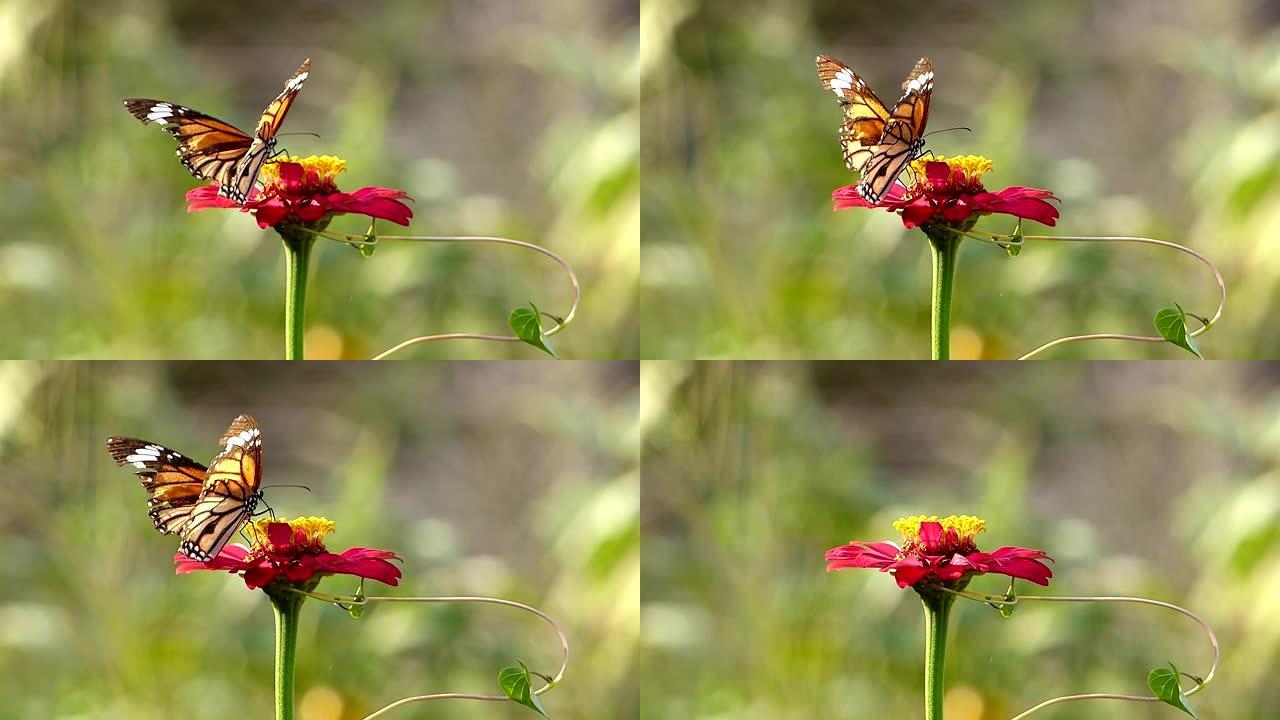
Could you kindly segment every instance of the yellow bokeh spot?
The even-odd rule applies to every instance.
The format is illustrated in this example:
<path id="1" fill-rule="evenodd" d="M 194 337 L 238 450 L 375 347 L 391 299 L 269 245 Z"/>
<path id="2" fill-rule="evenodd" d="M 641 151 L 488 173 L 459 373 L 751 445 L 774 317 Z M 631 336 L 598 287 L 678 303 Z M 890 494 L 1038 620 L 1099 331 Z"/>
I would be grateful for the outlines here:
<path id="1" fill-rule="evenodd" d="M 298 713 L 300 720 L 342 720 L 344 708 L 344 702 L 340 693 L 331 687 L 321 685 L 310 689 L 304 694 L 299 704 Z"/>
<path id="2" fill-rule="evenodd" d="M 952 328 L 950 342 L 952 359 L 959 360 L 978 360 L 983 357 L 984 343 L 982 336 L 971 326 L 958 325 Z"/>
<path id="3" fill-rule="evenodd" d="M 343 358 L 344 342 L 342 335 L 336 330 L 330 326 L 321 324 L 314 326 L 306 331 L 304 338 L 305 357 L 316 360 L 337 360 Z"/>
<path id="4" fill-rule="evenodd" d="M 961 539 L 970 539 L 977 534 L 985 530 L 985 520 L 973 516 L 961 515 L 954 515 L 945 517 L 918 515 L 899 519 L 893 523 L 893 527 L 900 532 L 907 542 L 918 540 L 921 524 L 925 522 L 938 522 L 944 530 L 955 530 Z"/>
<path id="5" fill-rule="evenodd" d="M 961 685 L 948 690 L 945 694 L 943 702 L 946 717 L 956 720 L 982 720 L 985 708 L 985 703 L 981 694 L 975 689 L 969 686 Z"/>
<path id="6" fill-rule="evenodd" d="M 282 155 L 275 158 L 269 163 L 263 165 L 259 172 L 259 179 L 265 184 L 271 184 L 279 181 L 278 163 L 286 162 L 300 164 L 305 171 L 315 172 L 321 180 L 332 180 L 340 173 L 346 170 L 346 161 L 335 156 L 323 155 L 318 156 L 314 155 L 300 158 L 296 156 Z"/>

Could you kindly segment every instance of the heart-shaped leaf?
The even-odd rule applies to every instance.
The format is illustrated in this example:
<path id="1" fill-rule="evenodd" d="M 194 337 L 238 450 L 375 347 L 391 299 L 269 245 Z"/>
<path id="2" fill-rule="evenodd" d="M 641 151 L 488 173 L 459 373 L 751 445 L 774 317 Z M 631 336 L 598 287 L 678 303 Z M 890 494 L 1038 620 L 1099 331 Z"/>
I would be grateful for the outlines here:
<path id="1" fill-rule="evenodd" d="M 1186 702 L 1185 696 L 1181 691 L 1179 681 L 1179 673 L 1174 664 L 1170 663 L 1168 668 L 1158 667 L 1152 670 L 1148 677 L 1148 684 L 1154 695 L 1163 702 L 1183 711 L 1190 716 L 1198 719 L 1198 717 Z"/>
<path id="2" fill-rule="evenodd" d="M 1163 338 L 1172 344 L 1182 348 L 1202 359 L 1204 358 L 1187 329 L 1186 322 L 1187 314 L 1179 304 L 1175 303 L 1173 308 L 1165 308 L 1158 311 L 1155 317 L 1155 327 Z"/>
<path id="3" fill-rule="evenodd" d="M 509 666 L 501 670 L 498 678 L 499 684 L 508 698 L 533 710 L 545 718 L 549 718 L 538 697 L 532 693 L 530 671 L 524 663 L 518 660 L 519 667 Z"/>
<path id="4" fill-rule="evenodd" d="M 546 341 L 545 337 L 542 332 L 540 314 L 536 306 L 531 301 L 528 308 L 523 307 L 514 309 L 509 316 L 509 326 L 518 338 L 524 342 L 542 350 L 553 357 L 558 357 Z"/>

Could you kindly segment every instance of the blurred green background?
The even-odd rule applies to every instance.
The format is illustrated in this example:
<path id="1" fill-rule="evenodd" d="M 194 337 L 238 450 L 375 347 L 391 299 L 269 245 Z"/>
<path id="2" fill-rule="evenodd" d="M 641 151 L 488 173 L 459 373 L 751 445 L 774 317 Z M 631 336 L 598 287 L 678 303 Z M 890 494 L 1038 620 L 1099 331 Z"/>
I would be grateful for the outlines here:
<path id="1" fill-rule="evenodd" d="M 634 308 L 639 269 L 637 12 L 635 0 L 520 3 L 508 0 L 171 4 L 154 0 L 87 2 L 0 0 L 0 223 L 10 229 L 0 241 L 0 356 L 40 358 L 273 358 L 282 357 L 284 262 L 278 235 L 231 211 L 186 214 L 183 193 L 200 184 L 177 163 L 172 139 L 156 126 L 143 127 L 120 106 L 124 97 L 154 97 L 184 104 L 248 128 L 304 57 L 312 57 L 314 69 L 281 132 L 319 132 L 280 139 L 292 154 L 334 154 L 350 163 L 339 184 L 348 191 L 367 184 L 403 189 L 416 199 L 411 227 L 380 223 L 385 234 L 503 235 L 541 244 L 565 257 L 578 271 L 584 290 L 582 311 L 554 343 L 563 357 L 635 358 L 638 351 Z M 387 244 L 368 260 L 346 246 L 324 243 L 315 254 L 309 300 L 309 358 L 367 358 L 409 337 L 452 331 L 506 333 L 509 310 L 532 300 L 548 312 L 564 315 L 573 297 L 568 281 L 553 261 L 521 249 L 488 245 Z M 417 346 L 397 358 L 533 358 L 539 351 L 514 344 L 452 340 Z M 344 217 L 333 228 L 363 234 L 368 224 Z"/>
<path id="2" fill-rule="evenodd" d="M 929 146 L 937 155 L 982 154 L 995 162 L 987 187 L 1027 185 L 1052 189 L 1061 199 L 1060 235 L 1146 235 L 1190 245 L 1216 260 L 1226 277 L 1230 295 L 1223 321 L 1201 343 L 1208 357 L 1280 358 L 1280 327 L 1272 312 L 1280 286 L 1280 6 L 1263 0 L 1001 1 L 953 0 L 885 5 L 837 0 L 644 0 L 641 17 L 644 254 L 641 281 L 643 358 L 927 358 L 929 263 L 926 238 L 884 211 L 831 211 L 830 192 L 857 179 L 843 167 L 836 134 L 842 118 L 837 102 L 817 81 L 813 58 L 821 51 L 848 62 L 883 97 L 896 100 L 899 83 L 920 56 L 929 55 L 938 67 L 929 128 L 967 125 L 974 130 L 930 137 Z M 953 357 L 1012 358 L 1058 336 L 1096 332 L 1152 333 L 1154 312 L 1176 300 L 1190 311 L 1211 316 L 1217 300 L 1214 278 L 1195 260 L 1179 253 L 1135 245 L 1031 243 L 1016 260 L 991 245 L 971 241 L 961 249 L 954 309 Z M 1165 345 L 1108 342 L 1071 345 L 1052 351 L 1051 358 L 1179 358 L 1184 351 Z M 1013 223 L 987 218 L 978 228 L 1008 233 Z"/>
<path id="3" fill-rule="evenodd" d="M 1020 592 L 1059 595 L 1138 595 L 1182 605 L 1204 616 L 1219 634 L 1224 657 L 1217 678 L 1190 702 L 1204 719 L 1267 720 L 1280 716 L 1280 686 L 1275 682 L 1280 632 L 1280 371 L 1270 364 L 1184 363 L 929 366 L 922 363 L 646 363 L 642 369 L 642 461 L 644 466 L 641 661 L 645 719 L 789 720 L 922 717 L 923 615 L 917 596 L 874 570 L 825 571 L 823 552 L 852 540 L 899 540 L 891 521 L 912 514 L 975 514 L 989 521 L 979 547 L 1019 545 L 1049 551 L 1055 576 L 1048 589 L 1020 582 Z M 1145 693 L 1147 671 L 1170 660 L 1189 673 L 1207 673 L 1212 651 L 1196 624 L 1168 610 L 1113 604 L 1026 604 L 1007 620 L 986 606 L 962 600 L 954 611 L 947 666 L 948 720 L 1005 720 L 1046 698 L 1077 692 Z M 1060 720 L 1174 720 L 1182 715 L 1168 706 L 1097 701 L 1066 704 L 1035 715 Z M 1006 578 L 976 578 L 970 589 L 1002 594 Z"/>
<path id="4" fill-rule="evenodd" d="M 368 584 L 369 595 L 497 595 L 532 604 L 555 616 L 567 632 L 572 649 L 567 677 L 543 699 L 554 718 L 590 720 L 638 716 L 638 690 L 632 676 L 639 624 L 637 364 L 544 362 L 408 364 L 156 363 L 12 363 L 0 366 L 0 493 L 0 547 L 5 548 L 0 570 L 0 718 L 190 719 L 269 716 L 272 701 L 273 619 L 266 597 L 225 572 L 174 576 L 175 539 L 155 533 L 146 515 L 146 494 L 127 468 L 117 468 L 103 448 L 106 436 L 128 434 L 161 442 L 207 463 L 225 426 L 241 411 L 256 416 L 263 433 L 266 498 L 280 517 L 319 514 L 337 522 L 330 549 L 364 546 L 391 549 L 405 559 L 399 588 Z M 536 670 L 554 673 L 560 659 L 557 637 L 539 618 L 514 610 L 474 604 L 375 604 L 359 620 L 318 601 L 303 606 L 297 673 L 300 720 L 352 720 L 403 696 L 443 691 L 498 692 L 497 671 L 519 657 Z M 530 718 L 532 712 L 514 705 L 446 699 L 393 711 L 391 718 Z M 328 578 L 319 590 L 348 594 L 356 588 L 351 578 Z M 287 482 L 308 484 L 314 492 L 269 488 Z"/>

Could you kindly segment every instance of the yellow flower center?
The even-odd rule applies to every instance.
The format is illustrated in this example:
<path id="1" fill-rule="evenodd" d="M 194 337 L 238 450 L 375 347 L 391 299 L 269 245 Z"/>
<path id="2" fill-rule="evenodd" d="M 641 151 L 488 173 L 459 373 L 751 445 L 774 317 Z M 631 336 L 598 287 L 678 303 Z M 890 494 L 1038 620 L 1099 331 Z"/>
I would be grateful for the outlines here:
<path id="1" fill-rule="evenodd" d="M 265 518 L 254 521 L 249 527 L 249 535 L 255 550 L 296 551 L 325 552 L 324 538 L 334 530 L 336 523 L 326 518 L 311 516 L 289 520 Z M 288 547 L 273 547 L 267 532 L 268 524 L 283 523 L 290 526 L 292 533 Z"/>
<path id="2" fill-rule="evenodd" d="M 925 522 L 938 522 L 942 527 L 943 531 L 954 530 L 960 541 L 972 541 L 973 537 L 985 530 L 985 520 L 972 516 L 963 515 L 959 516 L 955 515 L 945 517 L 917 515 L 899 519 L 893 523 L 893 527 L 901 533 L 906 543 L 910 544 L 919 540 L 919 536 L 921 524 Z"/>
<path id="3" fill-rule="evenodd" d="M 280 182 L 278 164 L 284 162 L 300 164 L 303 168 L 305 176 L 311 177 L 313 172 L 317 181 L 324 183 L 333 183 L 337 175 L 346 170 L 346 161 L 335 156 L 328 155 L 300 157 L 286 155 L 282 155 L 275 158 L 269 163 L 263 165 L 259 172 L 259 178 L 265 186 Z"/>
<path id="4" fill-rule="evenodd" d="M 945 186 L 937 189 L 960 191 L 979 191 L 983 190 L 982 177 L 994 168 L 992 161 L 982 156 L 974 155 L 964 155 L 951 157 L 921 157 L 912 161 L 910 167 L 917 186 L 929 186 L 926 171 L 927 164 L 933 162 L 946 163 L 951 170 Z"/>

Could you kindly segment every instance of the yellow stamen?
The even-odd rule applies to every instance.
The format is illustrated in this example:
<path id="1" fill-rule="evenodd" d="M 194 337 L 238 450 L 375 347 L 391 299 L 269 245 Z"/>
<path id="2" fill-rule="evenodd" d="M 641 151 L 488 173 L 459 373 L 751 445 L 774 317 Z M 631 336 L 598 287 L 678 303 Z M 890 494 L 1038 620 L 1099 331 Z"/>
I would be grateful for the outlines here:
<path id="1" fill-rule="evenodd" d="M 335 523 L 327 518 L 308 516 L 290 520 L 265 518 L 254 521 L 249 527 L 249 534 L 255 547 L 262 549 L 268 549 L 271 544 L 267 532 L 267 525 L 274 523 L 284 523 L 289 525 L 293 531 L 293 547 L 324 550 L 323 539 L 334 530 Z M 297 537 L 301 532 L 301 538 Z"/>
<path id="2" fill-rule="evenodd" d="M 965 155 L 950 157 L 921 157 L 912 161 L 911 168 L 916 178 L 926 178 L 925 171 L 926 162 L 944 162 L 950 166 L 953 176 L 958 172 L 965 183 L 980 185 L 982 176 L 993 169 L 992 161 L 982 156 L 974 155 Z"/>
<path id="3" fill-rule="evenodd" d="M 279 172 L 277 163 L 285 162 L 301 164 L 305 173 L 314 172 L 321 181 L 331 181 L 340 173 L 346 170 L 346 160 L 328 155 L 300 157 L 286 155 L 282 155 L 273 159 L 272 163 L 264 164 L 259 173 L 259 178 L 265 186 L 279 181 Z"/>
<path id="4" fill-rule="evenodd" d="M 899 519 L 893 523 L 893 527 L 901 533 L 905 541 L 909 543 L 919 539 L 920 525 L 925 522 L 938 522 L 944 530 L 954 530 L 961 540 L 970 539 L 977 534 L 985 530 L 985 520 L 972 516 L 964 515 L 960 516 L 954 515 L 945 517 L 917 515 Z"/>

